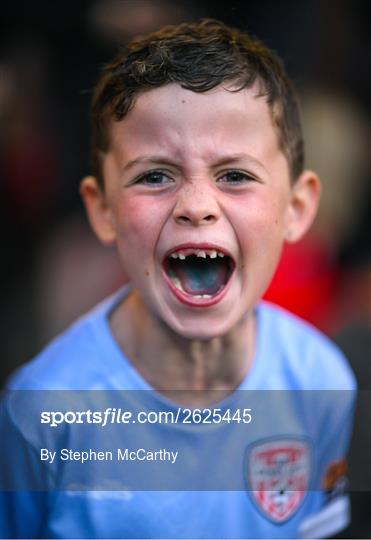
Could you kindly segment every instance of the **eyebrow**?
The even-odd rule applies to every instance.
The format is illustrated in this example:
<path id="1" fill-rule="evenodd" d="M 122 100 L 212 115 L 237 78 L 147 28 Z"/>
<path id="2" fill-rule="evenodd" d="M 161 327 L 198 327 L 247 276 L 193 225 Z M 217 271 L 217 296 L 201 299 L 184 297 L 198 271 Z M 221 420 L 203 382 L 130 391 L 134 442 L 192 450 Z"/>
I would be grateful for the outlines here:
<path id="1" fill-rule="evenodd" d="M 158 163 L 167 164 L 173 166 L 181 166 L 177 162 L 164 155 L 143 155 L 128 161 L 123 167 L 121 171 L 125 171 L 129 169 L 138 164 L 145 163 Z M 238 153 L 224 156 L 218 159 L 214 162 L 212 164 L 213 167 L 218 167 L 240 161 L 244 160 L 265 170 L 266 171 L 265 167 L 260 161 L 253 157 L 247 154 L 243 153 Z"/>
<path id="2" fill-rule="evenodd" d="M 246 161 L 250 163 L 266 170 L 265 166 L 258 160 L 255 158 L 247 154 L 243 153 L 237 153 L 239 154 L 234 154 L 228 155 L 219 159 L 215 162 L 214 161 L 213 166 L 218 167 L 223 165 L 227 165 L 230 163 L 241 161 Z"/>
<path id="3" fill-rule="evenodd" d="M 142 163 L 164 163 L 169 164 L 174 166 L 175 162 L 165 156 L 157 155 L 143 155 L 128 161 L 124 166 L 123 165 L 122 171 L 126 171 L 126 170 L 131 168 L 136 165 Z"/>

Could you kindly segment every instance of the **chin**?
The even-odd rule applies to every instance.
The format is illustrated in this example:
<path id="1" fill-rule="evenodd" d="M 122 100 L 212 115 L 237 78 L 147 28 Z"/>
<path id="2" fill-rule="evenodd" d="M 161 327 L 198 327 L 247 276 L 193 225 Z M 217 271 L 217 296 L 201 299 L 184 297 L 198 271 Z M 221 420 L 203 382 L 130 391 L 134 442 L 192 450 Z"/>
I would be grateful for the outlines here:
<path id="1" fill-rule="evenodd" d="M 177 321 L 177 323 L 171 325 L 172 330 L 183 338 L 191 340 L 195 340 L 208 341 L 225 335 L 234 328 L 235 325 L 224 320 L 220 322 L 213 321 L 212 324 L 205 316 L 205 321 L 198 317 L 198 318 L 191 321 Z"/>

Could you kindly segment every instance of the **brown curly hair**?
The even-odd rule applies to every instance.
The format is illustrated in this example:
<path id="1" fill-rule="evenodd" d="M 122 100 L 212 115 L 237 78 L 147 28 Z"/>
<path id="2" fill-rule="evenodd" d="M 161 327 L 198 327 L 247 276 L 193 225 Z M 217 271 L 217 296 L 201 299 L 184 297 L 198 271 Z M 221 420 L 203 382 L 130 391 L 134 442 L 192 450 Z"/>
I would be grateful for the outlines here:
<path id="1" fill-rule="evenodd" d="M 229 27 L 218 21 L 210 19 L 203 19 L 197 22 L 168 26 L 146 36 L 140 36 L 125 47 L 112 62 L 105 66 L 94 92 L 91 109 L 92 131 L 92 171 L 103 188 L 102 165 L 102 155 L 108 151 L 110 144 L 108 124 L 110 120 L 120 121 L 135 104 L 135 100 L 142 92 L 171 83 L 177 83 L 186 89 L 196 92 L 205 92 L 225 82 L 231 83 L 234 91 L 250 88 L 256 81 L 259 85 L 259 95 L 264 96 L 270 109 L 274 125 L 276 129 L 280 148 L 288 160 L 291 179 L 295 180 L 303 170 L 304 162 L 303 140 L 296 94 L 279 58 L 263 44 L 238 29 Z"/>

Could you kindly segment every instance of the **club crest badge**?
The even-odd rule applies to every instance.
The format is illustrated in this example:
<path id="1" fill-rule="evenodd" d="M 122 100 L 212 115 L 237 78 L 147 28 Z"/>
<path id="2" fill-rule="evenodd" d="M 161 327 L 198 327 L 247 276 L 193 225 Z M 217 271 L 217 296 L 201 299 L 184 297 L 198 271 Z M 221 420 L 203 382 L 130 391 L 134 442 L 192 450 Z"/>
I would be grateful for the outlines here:
<path id="1" fill-rule="evenodd" d="M 292 438 L 276 439 L 258 443 L 249 448 L 247 455 L 247 481 L 250 494 L 260 511 L 271 520 L 276 523 L 282 523 L 289 519 L 301 505 L 308 488 L 310 473 L 310 451 L 309 444 L 304 440 Z"/>

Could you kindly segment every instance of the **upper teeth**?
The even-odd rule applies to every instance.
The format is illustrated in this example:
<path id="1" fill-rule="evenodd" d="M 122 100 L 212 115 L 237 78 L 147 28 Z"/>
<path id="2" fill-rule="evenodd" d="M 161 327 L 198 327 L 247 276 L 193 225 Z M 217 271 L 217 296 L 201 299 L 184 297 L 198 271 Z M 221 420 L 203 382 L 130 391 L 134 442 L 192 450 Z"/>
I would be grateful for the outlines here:
<path id="1" fill-rule="evenodd" d="M 187 256 L 194 255 L 198 257 L 204 258 L 208 257 L 212 258 L 216 258 L 217 256 L 221 257 L 225 257 L 223 253 L 214 249 L 209 249 L 201 250 L 195 249 L 189 248 L 191 249 L 181 250 L 177 251 L 170 254 L 170 257 L 175 259 L 179 258 L 180 260 L 184 260 Z"/>

